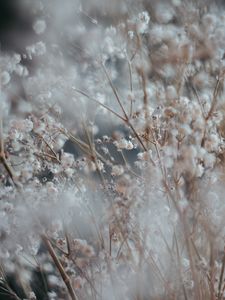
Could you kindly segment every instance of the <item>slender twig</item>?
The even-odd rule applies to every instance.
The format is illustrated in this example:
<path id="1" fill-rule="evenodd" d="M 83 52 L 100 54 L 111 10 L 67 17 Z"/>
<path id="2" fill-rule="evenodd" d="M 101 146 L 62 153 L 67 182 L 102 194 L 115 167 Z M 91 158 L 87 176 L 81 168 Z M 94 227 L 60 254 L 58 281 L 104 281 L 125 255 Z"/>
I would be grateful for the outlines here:
<path id="1" fill-rule="evenodd" d="M 34 256 L 34 260 L 36 261 L 37 266 L 37 270 L 40 272 L 42 281 L 44 286 L 44 288 L 46 295 L 48 292 L 48 288 L 47 284 L 46 275 L 45 276 L 44 271 L 41 265 L 38 260 L 38 258 Z"/>
<path id="2" fill-rule="evenodd" d="M 111 79 L 104 65 L 102 64 L 103 69 L 112 90 L 121 109 L 123 113 L 124 117 L 122 119 L 130 128 L 133 132 L 135 136 L 141 145 L 145 152 L 147 149 L 137 132 L 131 123 L 127 114 L 124 108 L 120 99 L 117 91 L 113 84 Z"/>
<path id="3" fill-rule="evenodd" d="M 61 162 L 58 158 L 57 154 L 47 141 L 44 139 L 44 137 L 39 134 L 38 133 L 38 137 L 41 138 L 46 145 L 52 153 L 54 157 L 58 162 L 58 163 L 62 163 Z"/>
<path id="4" fill-rule="evenodd" d="M 199 282 L 193 257 L 194 257 L 193 252 L 193 248 L 191 244 L 190 238 L 190 234 L 187 221 L 186 212 L 185 210 L 183 213 L 175 198 L 171 192 L 170 188 L 169 188 L 168 184 L 164 179 L 164 186 L 168 194 L 168 195 L 172 202 L 179 216 L 182 221 L 184 237 L 185 239 L 187 252 L 189 257 L 190 263 L 190 268 L 193 280 L 195 283 L 194 289 L 195 299 L 199 299 L 198 300 L 202 299 L 200 292 L 199 286 Z"/>
<path id="5" fill-rule="evenodd" d="M 187 82 L 192 90 L 194 94 L 195 95 L 201 110 L 202 115 L 204 119 L 206 118 L 206 114 L 205 113 L 204 108 L 201 101 L 198 93 L 195 87 L 191 82 L 187 80 Z"/>
<path id="6" fill-rule="evenodd" d="M 131 118 L 133 113 L 133 99 L 132 95 L 133 91 L 133 84 L 132 73 L 132 69 L 131 62 L 128 58 L 127 56 L 128 67 L 129 73 L 129 77 L 130 91 L 131 93 L 130 106 L 129 118 Z"/>
<path id="7" fill-rule="evenodd" d="M 143 150 L 147 152 L 147 149 L 143 142 L 138 134 L 136 130 L 130 122 L 131 121 L 127 121 L 127 124 L 133 132 L 135 136 L 139 142 L 143 149 Z"/>
<path id="8" fill-rule="evenodd" d="M 91 157 L 92 154 L 89 147 L 86 143 L 82 141 L 78 138 L 74 136 L 70 133 L 65 132 L 67 131 L 61 130 L 61 133 L 65 135 L 68 139 L 74 143 L 86 154 Z M 107 164 L 108 163 L 106 159 L 95 149 L 95 152 L 98 158 L 102 160 L 103 162 Z"/>
<path id="9" fill-rule="evenodd" d="M 93 98 L 83 91 L 82 91 L 78 89 L 74 88 L 72 89 L 86 97 L 90 100 L 103 107 L 110 112 L 116 116 L 120 119 L 125 123 L 126 123 L 128 127 L 132 130 L 135 136 L 144 150 L 145 151 L 147 151 L 147 149 L 141 139 L 137 132 L 129 120 L 129 119 L 124 109 L 123 110 L 125 113 L 124 117 L 120 115 L 107 106 L 103 104 L 97 100 Z M 122 106 L 121 102 L 120 103 Z"/>
<path id="10" fill-rule="evenodd" d="M 104 72 L 106 76 L 110 86 L 112 90 L 119 105 L 121 109 L 126 120 L 128 120 L 128 116 L 123 106 L 117 91 L 114 85 L 113 84 L 108 72 L 105 67 L 103 63 L 102 62 L 102 67 Z"/>
<path id="11" fill-rule="evenodd" d="M 1 115 L 0 116 L 0 152 L 1 154 L 4 153 L 4 147 L 3 132 L 3 121 Z"/>
<path id="12" fill-rule="evenodd" d="M 129 163 L 128 163 L 126 158 L 123 152 L 124 151 L 121 151 L 121 155 L 124 161 L 126 169 L 127 169 L 127 171 L 134 175 L 136 177 L 143 180 L 145 179 L 139 175 L 135 173 L 136 172 L 132 170 L 131 166 L 129 166 Z"/>
<path id="13" fill-rule="evenodd" d="M 6 278 L 5 271 L 4 271 L 2 266 L 0 266 L 0 273 L 2 278 L 0 280 L 0 296 L 6 295 L 12 299 L 18 300 L 22 300 L 11 288 L 8 284 L 6 280 Z M 5 292 L 2 292 L 3 291 Z"/>
<path id="14" fill-rule="evenodd" d="M 117 113 L 110 108 L 99 101 L 93 98 L 83 91 L 73 87 L 72 89 L 77 92 L 81 94 L 86 97 L 93 102 L 94 102 L 99 105 L 101 106 L 116 116 L 120 119 L 124 121 L 126 121 L 126 119 L 125 119 Z"/>
<path id="15" fill-rule="evenodd" d="M 44 158 L 42 157 L 47 157 L 53 160 L 56 160 L 60 165 L 61 163 L 61 161 L 59 160 L 54 156 L 48 153 L 41 152 L 39 153 L 34 153 L 34 155 L 41 158 L 42 159 Z"/>
<path id="16" fill-rule="evenodd" d="M 137 72 L 140 77 L 142 82 L 143 97 L 144 111 L 145 109 L 146 119 L 148 116 L 148 96 L 146 86 L 146 76 L 144 72 L 143 68 L 136 68 Z"/>
<path id="17" fill-rule="evenodd" d="M 214 111 L 215 107 L 217 103 L 218 94 L 221 83 L 222 79 L 223 81 L 223 76 L 221 77 L 222 76 L 218 77 L 215 88 L 213 93 L 213 97 L 211 106 L 209 111 L 206 117 L 206 121 L 207 120 L 210 118 Z"/>
<path id="18" fill-rule="evenodd" d="M 131 61 L 127 58 L 128 63 L 129 75 L 129 80 L 131 94 L 133 91 L 133 83 L 132 74 L 132 70 Z"/>
<path id="19" fill-rule="evenodd" d="M 64 269 L 53 248 L 51 243 L 46 235 L 42 235 L 42 239 L 48 251 L 56 266 L 66 286 L 68 290 L 68 292 L 72 300 L 78 300 L 78 299 L 73 288 L 69 277 L 66 273 Z"/>
<path id="20" fill-rule="evenodd" d="M 218 291 L 218 300 L 222 300 L 222 295 L 221 291 L 222 287 L 223 279 L 225 267 L 225 251 L 224 253 L 222 263 L 222 267 L 221 269 L 219 282 Z"/>
<path id="21" fill-rule="evenodd" d="M 5 156 L 4 146 L 3 129 L 3 124 L 1 116 L 0 117 L 0 163 L 2 163 L 7 172 L 9 176 L 13 182 L 16 187 L 17 185 L 17 183 L 15 181 L 15 177 L 12 169 L 8 163 Z"/>
<path id="22" fill-rule="evenodd" d="M 182 274 L 182 267 L 180 253 L 179 249 L 178 242 L 175 231 L 174 232 L 175 245 L 177 256 L 178 262 L 178 266 L 179 280 L 180 280 L 185 300 L 188 300 L 186 289 L 183 281 Z"/>
<path id="23" fill-rule="evenodd" d="M 96 169 L 100 179 L 102 182 L 104 188 L 106 188 L 106 185 L 105 180 L 102 173 L 100 169 L 97 161 L 97 157 L 94 143 L 91 140 L 90 135 L 84 123 L 83 125 L 88 142 L 89 148 L 91 152 L 91 157 L 94 162 Z"/>

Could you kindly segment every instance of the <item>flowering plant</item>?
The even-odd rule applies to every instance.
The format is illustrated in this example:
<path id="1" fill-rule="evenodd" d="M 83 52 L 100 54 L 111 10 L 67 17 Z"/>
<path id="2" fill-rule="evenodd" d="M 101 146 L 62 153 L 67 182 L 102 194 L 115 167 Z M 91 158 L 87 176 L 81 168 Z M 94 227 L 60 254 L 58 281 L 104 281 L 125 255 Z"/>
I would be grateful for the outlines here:
<path id="1" fill-rule="evenodd" d="M 68 1 L 62 5 L 61 1 L 22 1 L 21 5 L 33 15 L 32 26 L 33 33 L 21 39 L 20 51 L 1 51 L 0 56 L 0 238 L 0 299 L 105 299 L 129 299 L 135 300 L 154 299 L 225 299 L 224 269 L 225 265 L 224 239 L 225 235 L 224 227 L 225 205 L 223 197 L 225 173 L 224 168 L 225 134 L 224 79 L 225 29 L 224 8 L 223 3 L 202 1 L 107 1 Z"/>

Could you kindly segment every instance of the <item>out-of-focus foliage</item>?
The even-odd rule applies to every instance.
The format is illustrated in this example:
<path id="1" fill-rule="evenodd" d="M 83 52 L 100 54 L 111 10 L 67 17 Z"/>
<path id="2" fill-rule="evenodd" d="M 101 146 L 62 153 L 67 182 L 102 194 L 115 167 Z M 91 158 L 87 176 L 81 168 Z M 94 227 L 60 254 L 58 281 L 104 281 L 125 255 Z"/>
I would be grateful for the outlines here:
<path id="1" fill-rule="evenodd" d="M 0 5 L 0 86 L 0 299 L 94 299 L 98 300 L 193 299 L 225 299 L 224 270 L 224 221 L 225 213 L 224 192 L 225 110 L 224 106 L 225 44 L 225 20 L 223 3 L 218 1 L 112 1 L 61 1 L 57 0 L 25 1 L 2 1 Z"/>

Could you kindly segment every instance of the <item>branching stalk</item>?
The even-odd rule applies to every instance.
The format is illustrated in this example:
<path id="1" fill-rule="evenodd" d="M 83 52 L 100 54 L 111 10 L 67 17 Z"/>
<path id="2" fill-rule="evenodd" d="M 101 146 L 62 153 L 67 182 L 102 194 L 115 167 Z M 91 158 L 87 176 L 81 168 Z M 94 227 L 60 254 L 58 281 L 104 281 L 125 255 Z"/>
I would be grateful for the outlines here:
<path id="1" fill-rule="evenodd" d="M 58 270 L 67 288 L 69 294 L 72 300 L 78 300 L 78 299 L 73 288 L 69 277 L 66 273 L 62 265 L 55 252 L 55 251 L 52 246 L 51 243 L 46 235 L 42 235 L 42 239 L 50 255 L 54 262 L 54 263 Z"/>

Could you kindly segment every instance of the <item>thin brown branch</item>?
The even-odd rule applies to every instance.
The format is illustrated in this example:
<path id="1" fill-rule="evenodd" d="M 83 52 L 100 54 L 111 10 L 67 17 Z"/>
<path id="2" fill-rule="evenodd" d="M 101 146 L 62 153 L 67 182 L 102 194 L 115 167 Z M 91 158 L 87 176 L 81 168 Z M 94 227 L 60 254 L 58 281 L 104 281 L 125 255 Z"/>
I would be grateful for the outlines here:
<path id="1" fill-rule="evenodd" d="M 4 167 L 8 174 L 14 184 L 14 185 L 18 187 L 18 184 L 16 183 L 14 174 L 12 169 L 8 163 L 5 156 L 4 146 L 3 129 L 3 122 L 1 117 L 0 122 L 0 162 Z"/>
<path id="2" fill-rule="evenodd" d="M 22 300 L 11 288 L 7 282 L 6 277 L 5 271 L 4 270 L 2 266 L 0 264 L 0 277 L 1 275 L 0 284 L 0 297 L 4 295 L 8 297 L 6 298 L 10 297 L 10 299 L 21 300 Z M 4 292 L 4 293 L 2 292 L 3 290 Z"/>
<path id="3" fill-rule="evenodd" d="M 91 152 L 91 156 L 93 161 L 94 161 L 95 166 L 100 179 L 102 182 L 104 188 L 106 188 L 106 183 L 102 173 L 100 169 L 97 161 L 97 157 L 94 143 L 91 140 L 90 135 L 84 123 L 83 125 L 88 142 L 89 148 Z"/>
<path id="4" fill-rule="evenodd" d="M 224 253 L 222 262 L 222 266 L 220 274 L 218 289 L 218 300 L 222 300 L 223 293 L 221 293 L 223 280 L 225 267 L 225 250 Z"/>
<path id="5" fill-rule="evenodd" d="M 147 149 L 140 137 L 137 132 L 133 126 L 130 122 L 129 120 L 127 123 L 126 121 L 127 124 L 133 132 L 135 136 L 139 142 L 143 149 L 143 150 L 147 152 Z"/>
<path id="6" fill-rule="evenodd" d="M 69 277 L 66 273 L 62 265 L 55 252 L 55 251 L 52 246 L 51 243 L 46 235 L 42 235 L 42 239 L 50 255 L 54 262 L 54 263 L 58 270 L 67 288 L 69 294 L 72 300 L 78 300 L 78 299 L 73 288 Z"/>
<path id="7" fill-rule="evenodd" d="M 56 161 L 57 159 L 58 163 L 62 163 L 61 162 L 58 158 L 57 154 L 47 141 L 44 139 L 44 137 L 39 134 L 38 135 L 43 141 L 52 153 Z"/>
<path id="8" fill-rule="evenodd" d="M 39 153 L 34 153 L 34 155 L 41 158 L 42 159 L 44 159 L 44 157 L 47 157 L 51 159 L 56 161 L 61 164 L 60 160 L 56 159 L 58 158 L 48 153 L 41 152 Z"/>
<path id="9" fill-rule="evenodd" d="M 164 179 L 164 186 L 168 194 L 168 195 L 172 202 L 175 208 L 176 209 L 180 219 L 182 222 L 183 231 L 185 240 L 187 252 L 189 257 L 190 264 L 190 268 L 192 275 L 193 281 L 195 282 L 194 289 L 195 299 L 198 300 L 202 299 L 199 286 L 199 282 L 197 274 L 196 267 L 194 261 L 193 249 L 191 244 L 189 228 L 188 227 L 187 219 L 186 215 L 186 211 L 182 212 L 182 211 L 171 191 L 166 181 Z"/>
<path id="10" fill-rule="evenodd" d="M 120 99 L 117 91 L 113 84 L 111 79 L 104 65 L 102 64 L 103 69 L 106 76 L 109 82 L 111 88 L 123 113 L 124 114 L 124 118 L 121 119 L 131 128 L 131 129 L 141 145 L 145 152 L 147 149 L 140 137 L 133 126 L 130 122 L 129 118 L 124 108 Z"/>
<path id="11" fill-rule="evenodd" d="M 194 94 L 195 95 L 201 110 L 202 115 L 204 119 L 206 118 L 206 114 L 205 113 L 204 108 L 199 97 L 199 95 L 194 85 L 190 82 L 188 82 Z"/>
<path id="12" fill-rule="evenodd" d="M 78 89 L 74 88 L 72 89 L 79 93 L 83 95 L 89 99 L 90 100 L 103 107 L 110 112 L 116 116 L 128 125 L 133 132 L 135 136 L 144 150 L 145 151 L 147 151 L 147 149 L 142 141 L 140 137 L 133 126 L 130 122 L 128 117 L 126 113 L 125 114 L 125 116 L 123 117 L 108 107 L 97 100 L 91 97 L 86 93 Z M 122 110 L 125 112 L 124 109 Z"/>
<path id="13" fill-rule="evenodd" d="M 93 102 L 101 106 L 116 116 L 120 119 L 124 121 L 125 121 L 127 120 L 120 115 L 111 109 L 110 108 L 99 101 L 93 98 L 83 91 L 80 90 L 73 87 L 72 89 L 77 92 L 81 94 L 86 97 Z"/>
<path id="14" fill-rule="evenodd" d="M 223 76 L 219 76 L 221 77 L 218 77 L 215 88 L 213 93 L 213 97 L 211 106 L 209 111 L 206 117 L 206 120 L 208 120 L 212 115 L 215 109 L 216 103 L 217 105 L 218 94 L 221 83 L 222 79 L 223 81 Z"/>
<path id="15" fill-rule="evenodd" d="M 113 84 L 111 79 L 108 73 L 108 72 L 105 67 L 103 63 L 102 66 L 102 67 L 105 74 L 112 90 L 119 105 L 123 113 L 125 119 L 128 120 L 128 116 L 124 108 L 120 99 L 117 91 L 114 85 Z"/>
<path id="16" fill-rule="evenodd" d="M 74 136 L 70 133 L 65 132 L 67 131 L 61 130 L 60 130 L 62 134 L 63 134 L 71 141 L 77 145 L 80 149 L 81 150 L 86 154 L 91 157 L 92 155 L 92 154 L 88 145 L 89 144 L 87 144 Z M 95 149 L 95 152 L 98 158 L 102 160 L 103 162 L 107 164 L 107 162 L 103 156 Z"/>

